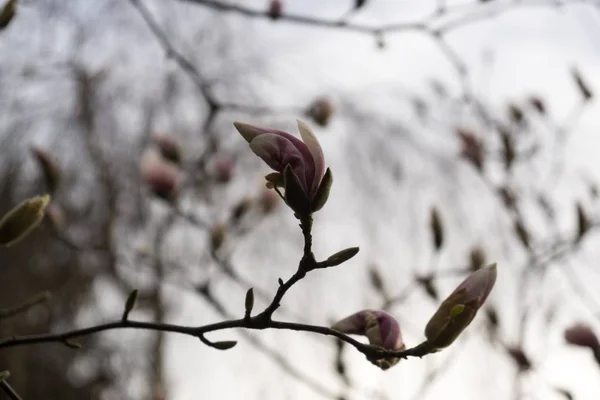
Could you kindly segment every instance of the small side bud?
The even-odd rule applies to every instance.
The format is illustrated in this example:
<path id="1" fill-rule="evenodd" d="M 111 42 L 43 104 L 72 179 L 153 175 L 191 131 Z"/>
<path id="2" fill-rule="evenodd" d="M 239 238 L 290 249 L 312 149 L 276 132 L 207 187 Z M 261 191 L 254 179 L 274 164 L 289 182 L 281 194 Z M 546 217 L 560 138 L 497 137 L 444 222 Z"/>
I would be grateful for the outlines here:
<path id="1" fill-rule="evenodd" d="M 129 295 L 126 301 L 123 314 L 122 317 L 122 321 L 126 321 L 128 318 L 129 314 L 133 309 L 137 301 L 138 295 L 138 291 L 139 290 L 135 289 Z"/>
<path id="2" fill-rule="evenodd" d="M 7 213 L 0 221 L 0 245 L 8 247 L 18 242 L 24 238 L 38 226 L 44 218 L 45 210 L 50 201 L 50 195 L 44 195 L 23 201 Z"/>
<path id="3" fill-rule="evenodd" d="M 596 335 L 593 331 L 588 325 L 582 323 L 578 323 L 565 330 L 564 335 L 566 342 L 572 345 L 588 348 L 594 351 L 600 351 L 600 343 Z"/>
<path id="4" fill-rule="evenodd" d="M 431 209 L 430 220 L 430 227 L 432 234 L 434 246 L 436 251 L 440 251 L 444 241 L 444 232 L 441 217 L 439 211 L 435 207 Z"/>
<path id="5" fill-rule="evenodd" d="M 523 245 L 528 249 L 530 249 L 530 237 L 529 233 L 526 229 L 521 220 L 517 220 L 514 227 L 516 235 Z"/>
<path id="6" fill-rule="evenodd" d="M 571 72 L 576 85 L 585 103 L 593 98 L 593 94 L 588 84 L 584 80 L 581 74 L 577 68 L 573 68 Z"/>
<path id="7" fill-rule="evenodd" d="M 336 266 L 341 264 L 347 261 L 356 255 L 359 251 L 359 247 L 351 247 L 353 248 L 348 248 L 340 251 L 332 255 L 328 259 L 321 263 L 320 267 L 324 268 Z"/>
<path id="8" fill-rule="evenodd" d="M 221 341 L 217 342 L 212 342 L 211 347 L 212 347 L 219 350 L 227 350 L 232 348 L 236 346 L 238 342 L 234 341 Z"/>
<path id="9" fill-rule="evenodd" d="M 577 203 L 576 207 L 577 215 L 577 236 L 576 240 L 579 241 L 581 240 L 591 227 L 591 223 L 581 203 Z"/>
<path id="10" fill-rule="evenodd" d="M 246 318 L 249 318 L 251 313 L 254 306 L 254 293 L 253 288 L 250 288 L 247 292 L 245 298 L 245 314 Z"/>
<path id="11" fill-rule="evenodd" d="M 214 161 L 213 167 L 215 180 L 219 183 L 228 183 L 232 178 L 234 173 L 235 163 L 234 159 L 231 157 L 223 155 L 218 155 Z"/>

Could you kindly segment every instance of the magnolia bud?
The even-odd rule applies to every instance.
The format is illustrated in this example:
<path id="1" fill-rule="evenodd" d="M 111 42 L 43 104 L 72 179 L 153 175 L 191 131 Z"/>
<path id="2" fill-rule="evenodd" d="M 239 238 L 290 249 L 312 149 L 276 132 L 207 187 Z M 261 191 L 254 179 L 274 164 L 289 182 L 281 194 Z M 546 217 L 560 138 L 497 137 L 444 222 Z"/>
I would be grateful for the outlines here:
<path id="1" fill-rule="evenodd" d="M 438 350 L 448 346 L 453 343 L 460 334 L 471 322 L 475 316 L 478 310 L 483 304 L 489 295 L 495 283 L 497 274 L 496 264 L 492 264 L 469 275 L 440 306 L 428 323 L 425 329 L 425 335 L 430 346 L 434 349 Z"/>
<path id="2" fill-rule="evenodd" d="M 272 190 L 266 189 L 263 188 L 259 196 L 259 203 L 261 208 L 263 212 L 267 214 L 271 212 L 276 208 L 280 201 L 280 198 L 278 194 Z"/>
<path id="3" fill-rule="evenodd" d="M 510 347 L 506 349 L 508 353 L 515 363 L 520 371 L 526 371 L 532 368 L 532 364 L 530 360 L 521 348 Z"/>
<path id="4" fill-rule="evenodd" d="M 533 96 L 528 100 L 531 105 L 539 114 L 544 115 L 546 111 L 545 103 L 543 101 L 540 97 Z"/>
<path id="5" fill-rule="evenodd" d="M 581 323 L 579 323 L 572 326 L 565 330 L 564 335 L 565 340 L 570 344 L 582 347 L 586 347 L 591 349 L 594 351 L 600 351 L 600 344 L 598 339 L 596 335 L 589 326 Z"/>
<path id="6" fill-rule="evenodd" d="M 176 165 L 164 159 L 154 151 L 150 150 L 143 155 L 140 166 L 143 180 L 147 183 L 154 194 L 166 200 L 171 200 L 176 197 L 183 181 L 183 175 Z"/>
<path id="7" fill-rule="evenodd" d="M 220 155 L 214 161 L 214 168 L 215 178 L 217 182 L 222 183 L 226 183 L 230 181 L 233 175 L 235 164 L 234 159 L 226 156 Z"/>
<path id="8" fill-rule="evenodd" d="M 439 211 L 435 207 L 431 209 L 430 220 L 430 227 L 432 234 L 434 246 L 437 252 L 440 250 L 443 244 L 444 238 L 444 232 L 441 217 Z"/>
<path id="9" fill-rule="evenodd" d="M 280 18 L 282 13 L 282 1 L 280 0 L 271 0 L 269 5 L 268 12 L 269 17 L 273 20 L 276 20 Z"/>
<path id="10" fill-rule="evenodd" d="M 320 126 L 327 126 L 331 118 L 335 111 L 333 104 L 328 98 L 320 97 L 315 100 L 309 107 L 307 114 L 311 118 Z"/>
<path id="11" fill-rule="evenodd" d="M 400 328 L 398 323 L 393 316 L 382 311 L 364 310 L 343 319 L 332 326 L 333 329 L 346 334 L 353 334 L 366 336 L 370 344 L 390 350 L 404 350 L 405 346 L 403 342 Z M 368 360 L 384 370 L 385 370 L 396 364 L 400 360 L 397 358 L 382 359 Z"/>
<path id="12" fill-rule="evenodd" d="M 47 188 L 51 193 L 54 193 L 58 187 L 61 179 L 61 171 L 57 161 L 50 153 L 46 151 L 33 146 L 29 149 L 36 159 L 41 170 L 42 170 Z"/>
<path id="13" fill-rule="evenodd" d="M 0 219 L 0 245 L 8 247 L 16 243 L 24 238 L 40 224 L 43 219 L 45 210 L 50 201 L 50 195 L 35 197 L 24 201 L 9 211 L 5 216 Z"/>
<path id="14" fill-rule="evenodd" d="M 159 150 L 160 154 L 166 159 L 176 164 L 180 163 L 181 159 L 181 150 L 180 146 L 178 142 L 173 136 L 166 134 L 158 134 L 153 136 L 153 141 L 156 146 Z"/>
<path id="15" fill-rule="evenodd" d="M 470 268 L 473 272 L 479 269 L 485 264 L 486 258 L 485 252 L 482 247 L 478 246 L 474 246 L 471 250 L 470 255 Z"/>
<path id="16" fill-rule="evenodd" d="M 456 133 L 461 142 L 461 156 L 473 164 L 480 173 L 483 169 L 485 153 L 484 150 L 484 146 L 481 140 L 477 137 L 473 131 L 465 128 L 457 128 Z"/>

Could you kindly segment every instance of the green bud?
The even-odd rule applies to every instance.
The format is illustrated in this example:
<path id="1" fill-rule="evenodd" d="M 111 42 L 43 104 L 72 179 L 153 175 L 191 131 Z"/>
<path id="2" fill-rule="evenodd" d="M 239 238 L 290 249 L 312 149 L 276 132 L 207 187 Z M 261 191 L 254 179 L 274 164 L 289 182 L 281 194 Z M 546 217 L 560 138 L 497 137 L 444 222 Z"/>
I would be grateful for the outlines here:
<path id="1" fill-rule="evenodd" d="M 0 221 L 0 245 L 8 247 L 16 243 L 24 238 L 40 224 L 43 219 L 45 209 L 50 201 L 50 195 L 45 195 L 26 200 L 22 202 L 7 213 Z"/>
<path id="2" fill-rule="evenodd" d="M 78 342 L 67 339 L 62 342 L 68 347 L 74 349 L 81 349 L 84 347 Z"/>
<path id="3" fill-rule="evenodd" d="M 348 248 L 340 251 L 334 254 L 322 263 L 322 267 L 331 267 L 339 265 L 347 261 L 356 255 L 359 251 L 359 247 L 351 247 L 353 248 Z"/>
<path id="4" fill-rule="evenodd" d="M 312 200 L 311 208 L 312 212 L 319 211 L 327 202 L 333 181 L 332 172 L 328 167 L 322 180 Z"/>
<path id="5" fill-rule="evenodd" d="M 214 342 L 210 345 L 213 347 L 220 350 L 227 350 L 232 348 L 238 343 L 235 341 L 220 341 L 218 342 Z"/>
<path id="6" fill-rule="evenodd" d="M 0 30 L 6 28 L 13 19 L 16 13 L 17 0 L 8 0 L 4 6 L 0 11 Z"/>

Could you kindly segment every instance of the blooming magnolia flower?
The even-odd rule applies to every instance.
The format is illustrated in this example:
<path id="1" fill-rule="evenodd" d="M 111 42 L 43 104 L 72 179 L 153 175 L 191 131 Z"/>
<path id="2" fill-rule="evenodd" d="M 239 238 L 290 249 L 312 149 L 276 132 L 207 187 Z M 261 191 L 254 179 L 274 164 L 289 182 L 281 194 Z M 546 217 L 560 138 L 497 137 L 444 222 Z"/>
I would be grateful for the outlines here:
<path id="1" fill-rule="evenodd" d="M 600 343 L 597 337 L 590 327 L 582 323 L 579 323 L 572 326 L 565 330 L 564 335 L 566 341 L 570 344 L 583 347 L 586 347 L 596 351 L 600 351 Z"/>
<path id="2" fill-rule="evenodd" d="M 441 349 L 450 345 L 470 323 L 489 295 L 495 283 L 497 275 L 496 263 L 475 271 L 469 275 L 452 293 L 440 306 L 428 323 L 425 329 L 425 334 L 427 341 L 434 351 Z"/>
<path id="3" fill-rule="evenodd" d="M 400 328 L 398 323 L 393 316 L 382 311 L 368 310 L 363 310 L 343 319 L 332 326 L 333 329 L 346 334 L 354 334 L 366 336 L 371 344 L 390 350 L 404 350 L 405 346 L 403 342 Z M 397 358 L 370 360 L 374 364 L 385 370 L 396 364 L 400 360 Z"/>
<path id="4" fill-rule="evenodd" d="M 183 175 L 176 165 L 166 160 L 154 151 L 150 150 L 142 157 L 140 168 L 143 180 L 147 183 L 155 194 L 165 199 L 172 199 L 177 193 L 183 181 Z"/>
<path id="5" fill-rule="evenodd" d="M 304 123 L 298 120 L 298 127 L 302 140 L 288 133 L 274 129 L 262 128 L 239 122 L 233 124 L 239 132 L 250 145 L 251 150 L 279 174 L 268 174 L 268 181 L 277 184 L 283 180 L 286 191 L 286 202 L 297 212 L 309 212 L 316 211 L 322 207 L 327 198 L 332 179 L 329 170 L 326 174 L 324 155 L 318 140 L 310 128 Z M 286 170 L 289 166 L 292 179 L 286 174 Z M 291 180 L 295 181 L 299 184 L 292 184 Z"/>

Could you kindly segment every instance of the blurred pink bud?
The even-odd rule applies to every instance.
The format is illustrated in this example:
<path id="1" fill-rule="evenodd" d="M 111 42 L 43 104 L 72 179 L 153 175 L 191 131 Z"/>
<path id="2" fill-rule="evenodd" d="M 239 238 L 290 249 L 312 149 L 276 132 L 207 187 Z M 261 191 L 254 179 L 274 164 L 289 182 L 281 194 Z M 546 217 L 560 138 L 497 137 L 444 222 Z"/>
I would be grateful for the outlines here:
<path id="1" fill-rule="evenodd" d="M 233 176 L 234 169 L 235 163 L 234 159 L 230 157 L 222 155 L 218 155 L 214 161 L 213 165 L 214 169 L 215 178 L 218 182 L 222 183 L 226 183 L 230 181 Z"/>
<path id="2" fill-rule="evenodd" d="M 585 347 L 589 348 L 595 351 L 600 351 L 600 343 L 597 337 L 590 327 L 582 323 L 579 323 L 572 326 L 565 330 L 564 335 L 565 340 L 570 344 L 578 346 Z"/>
<path id="3" fill-rule="evenodd" d="M 425 334 L 430 345 L 435 349 L 440 349 L 449 346 L 471 322 L 479 309 L 484 303 L 489 295 L 495 283 L 497 275 L 496 263 L 480 269 L 470 274 L 453 292 L 440 306 L 428 323 L 425 329 Z"/>
<path id="4" fill-rule="evenodd" d="M 168 134 L 157 134 L 153 136 L 153 141 L 156 146 L 159 150 L 162 156 L 166 159 L 175 163 L 179 163 L 181 160 L 181 151 L 180 146 L 176 139 L 172 136 Z"/>
<path id="5" fill-rule="evenodd" d="M 353 334 L 366 336 L 370 344 L 384 348 L 388 350 L 405 350 L 405 345 L 403 341 L 400 326 L 394 317 L 387 313 L 382 311 L 368 310 L 363 310 L 343 319 L 332 326 L 333 329 L 346 334 Z M 400 360 L 396 358 L 391 358 L 387 359 L 369 360 L 384 370 L 396 364 Z"/>
<path id="6" fill-rule="evenodd" d="M 306 114 L 315 121 L 318 125 L 323 126 L 327 125 L 335 110 L 333 103 L 327 98 L 323 97 L 319 97 L 311 104 Z"/>
<path id="7" fill-rule="evenodd" d="M 300 183 L 305 192 L 311 200 L 316 193 L 325 174 L 325 160 L 320 144 L 311 129 L 304 123 L 298 120 L 298 127 L 302 140 L 288 133 L 273 129 L 262 128 L 235 121 L 234 126 L 249 144 L 252 151 L 266 162 L 268 166 L 282 174 L 288 164 Z"/>
<path id="8" fill-rule="evenodd" d="M 263 188 L 259 196 L 259 203 L 263 212 L 268 213 L 272 212 L 278 205 L 280 201 L 280 198 L 278 194 L 272 190 L 270 190 Z"/>
<path id="9" fill-rule="evenodd" d="M 274 20 L 276 20 L 280 18 L 282 13 L 282 1 L 280 0 L 271 0 L 269 4 L 268 13 L 269 17 Z"/>
<path id="10" fill-rule="evenodd" d="M 149 185 L 154 194 L 167 200 L 173 199 L 177 194 L 183 181 L 183 175 L 176 165 L 166 160 L 154 151 L 150 150 L 143 155 L 140 166 L 142 177 L 145 182 Z"/>

